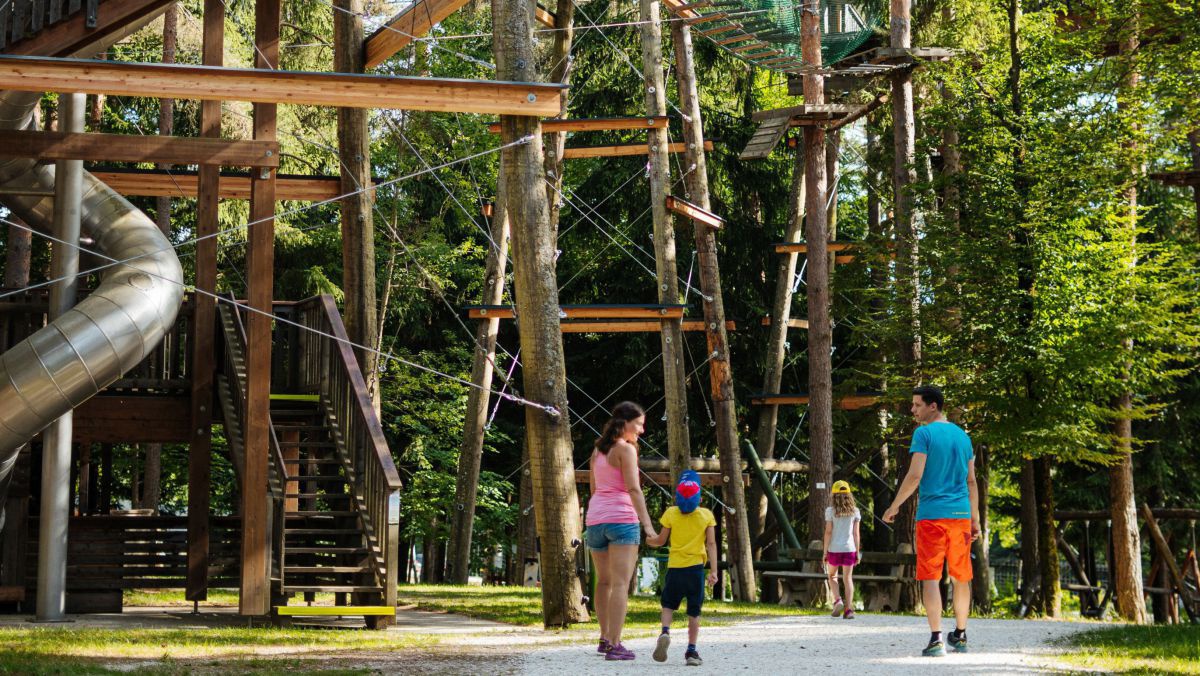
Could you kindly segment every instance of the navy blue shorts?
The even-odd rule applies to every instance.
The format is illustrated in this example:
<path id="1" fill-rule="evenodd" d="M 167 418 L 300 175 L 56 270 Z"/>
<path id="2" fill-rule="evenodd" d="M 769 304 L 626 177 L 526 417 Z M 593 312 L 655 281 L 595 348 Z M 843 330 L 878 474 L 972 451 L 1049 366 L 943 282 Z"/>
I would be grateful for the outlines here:
<path id="1" fill-rule="evenodd" d="M 674 610 L 678 609 L 682 600 L 687 598 L 686 614 L 690 617 L 699 617 L 705 595 L 706 568 L 704 564 L 681 568 L 668 568 L 662 592 L 661 601 L 662 607 Z"/>

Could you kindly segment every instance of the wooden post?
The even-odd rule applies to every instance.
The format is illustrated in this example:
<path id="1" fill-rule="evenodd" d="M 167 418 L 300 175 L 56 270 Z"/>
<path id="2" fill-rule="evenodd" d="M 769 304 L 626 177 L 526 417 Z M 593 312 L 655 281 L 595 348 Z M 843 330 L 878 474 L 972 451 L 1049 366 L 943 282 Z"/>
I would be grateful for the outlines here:
<path id="1" fill-rule="evenodd" d="M 671 219 L 665 206 L 670 184 L 667 129 L 652 129 L 648 131 L 651 208 L 653 218 L 658 302 L 665 305 L 678 304 L 680 300 L 677 273 L 675 237 Z M 686 467 L 690 457 L 683 336 L 680 319 L 667 319 L 662 322 L 661 343 L 662 347 L 669 456 L 672 476 L 678 476 Z M 665 81 L 662 51 L 662 37 L 659 0 L 639 0 L 640 34 L 643 60 L 644 90 L 647 117 L 666 115 Z"/>
<path id="2" fill-rule="evenodd" d="M 342 231 L 343 288 L 345 295 L 345 326 L 349 340 L 359 345 L 375 347 L 378 336 L 378 322 L 376 305 L 375 244 L 373 217 L 374 190 L 363 190 L 372 186 L 368 125 L 369 109 L 341 107 L 337 110 L 338 120 L 337 132 L 341 166 L 339 191 L 346 196 L 339 201 Z M 334 69 L 338 72 L 360 74 L 364 72 L 364 55 L 363 0 L 336 0 L 333 13 L 334 35 Z M 355 353 L 377 412 L 380 404 L 376 353 L 372 350 L 355 348 Z"/>
<path id="3" fill-rule="evenodd" d="M 500 317 L 494 316 L 486 319 L 477 320 L 471 381 L 476 386 L 469 390 L 457 471 L 455 504 L 451 516 L 451 529 L 447 580 L 455 585 L 467 583 L 478 483 L 495 359 Z M 489 250 L 486 262 L 486 282 L 481 300 L 483 304 L 497 305 L 502 303 L 509 244 L 509 223 L 507 205 L 507 175 L 502 171 L 497 178 L 497 196 L 491 224 L 491 235 L 494 245 Z"/>
<path id="4" fill-rule="evenodd" d="M 245 439 L 245 464 L 242 488 L 242 576 L 240 592 L 240 613 L 244 615 L 265 615 L 270 611 L 269 510 L 267 491 L 267 476 L 269 457 L 269 424 L 271 372 L 273 280 L 273 245 L 275 202 L 275 169 L 259 168 L 252 173 L 250 216 L 247 268 L 249 311 L 247 319 L 247 409 Z M 280 12 L 280 0 L 256 0 L 255 68 L 274 69 L 278 67 Z M 254 140 L 276 140 L 277 104 L 257 103 L 254 107 Z"/>
<path id="5" fill-rule="evenodd" d="M 731 365 L 714 228 L 698 220 L 692 219 L 699 271 L 708 348 L 711 386 L 717 441 L 727 504 L 732 511 L 729 515 L 729 560 L 737 572 L 734 593 L 736 600 L 755 601 L 756 591 L 745 491 L 742 478 Z M 674 21 L 671 25 L 675 53 L 678 91 L 683 115 L 686 167 L 685 183 L 689 201 L 707 211 L 711 211 L 701 112 L 698 96 L 690 28 L 682 22 Z M 673 476 L 678 476 L 680 470 L 672 462 Z"/>
<path id="6" fill-rule="evenodd" d="M 581 545 L 580 507 L 573 474 L 573 457 L 564 360 L 558 313 L 559 300 L 555 273 L 555 241 L 550 230 L 544 176 L 540 121 L 534 117 L 502 115 L 500 119 L 502 144 L 501 169 L 508 177 L 507 202 L 511 227 L 516 308 L 522 319 L 519 327 L 523 365 L 524 396 L 541 405 L 526 405 L 525 416 L 537 529 L 541 547 L 543 618 L 545 626 L 563 626 L 588 619 L 579 578 L 575 573 L 575 549 Z M 533 47 L 533 4 L 516 0 L 493 0 L 493 40 L 498 76 L 527 81 L 537 80 Z"/>
<path id="7" fill-rule="evenodd" d="M 827 221 L 827 182 L 825 152 L 826 134 L 821 126 L 804 127 L 804 150 L 806 165 L 806 240 L 808 244 L 807 269 L 808 341 L 810 460 L 808 513 L 807 521 L 809 537 L 824 530 L 824 509 L 830 504 L 830 485 L 832 481 L 832 342 L 830 276 Z M 801 8 L 801 46 L 804 64 L 813 69 L 821 68 L 821 19 L 819 2 L 811 0 Z M 804 105 L 820 105 L 824 103 L 824 77 L 814 70 L 803 75 Z"/>
<path id="8" fill-rule="evenodd" d="M 549 78 L 550 83 L 569 84 L 570 78 L 574 63 L 571 53 L 574 34 L 573 30 L 575 5 L 575 0 L 558 0 L 555 13 L 555 24 L 554 43 L 550 58 L 553 68 Z M 546 175 L 549 205 L 549 216 L 552 229 L 557 232 L 560 211 L 565 198 L 561 193 L 563 182 L 562 175 L 566 138 L 567 134 L 562 130 L 546 136 L 544 167 Z M 568 117 L 567 102 L 564 98 L 558 117 L 563 120 Z"/>
<path id="9" fill-rule="evenodd" d="M 771 321 L 765 361 L 762 391 L 768 394 L 779 394 L 781 386 L 793 297 L 793 283 L 798 262 L 798 253 L 791 252 L 778 255 L 775 277 L 775 288 L 771 310 Z M 800 240 L 803 226 L 805 197 L 805 157 L 803 148 L 798 148 L 794 158 L 792 179 L 788 199 L 788 219 L 782 241 L 793 242 Z M 777 431 L 778 405 L 760 406 L 756 430 L 756 446 L 762 459 L 773 458 Z M 747 505 L 752 537 L 756 540 L 763 532 L 767 514 L 767 500 L 760 487 L 752 483 Z M 753 558 L 760 558 L 759 553 L 754 551 Z"/>

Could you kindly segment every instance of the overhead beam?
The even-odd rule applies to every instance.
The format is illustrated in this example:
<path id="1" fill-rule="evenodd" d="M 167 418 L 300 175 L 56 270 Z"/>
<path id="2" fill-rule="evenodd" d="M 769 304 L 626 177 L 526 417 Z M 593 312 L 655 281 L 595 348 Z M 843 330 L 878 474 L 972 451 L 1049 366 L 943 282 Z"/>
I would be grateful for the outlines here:
<path id="1" fill-rule="evenodd" d="M 666 207 L 668 210 L 704 224 L 712 228 L 717 229 L 721 228 L 725 223 L 724 219 L 696 205 L 674 196 L 666 196 Z"/>
<path id="2" fill-rule="evenodd" d="M 176 0 L 105 0 L 103 9 L 97 12 L 94 25 L 89 26 L 87 12 L 80 11 L 59 22 L 45 27 L 39 32 L 12 45 L 6 46 L 3 51 L 6 55 L 22 56 L 45 55 L 61 57 L 90 56 L 94 45 L 111 43 L 112 35 L 129 35 L 160 14 Z M 0 6 L 7 4 L 11 10 L 13 3 L 0 2 Z"/>
<path id="3" fill-rule="evenodd" d="M 364 66 L 368 69 L 376 67 L 417 39 L 424 36 L 436 25 L 467 4 L 469 0 L 417 0 L 406 7 L 373 34 L 367 38 L 365 46 L 366 58 Z"/>
<path id="4" fill-rule="evenodd" d="M 582 119 L 546 119 L 542 121 L 542 133 L 593 131 L 624 130 L 659 129 L 667 128 L 669 119 L 666 115 L 655 117 L 626 117 Z M 500 126 L 497 122 L 489 125 L 488 131 L 493 134 L 500 134 Z"/>
<path id="5" fill-rule="evenodd" d="M 668 471 L 641 471 L 641 479 L 643 483 L 649 482 L 666 487 L 672 486 L 675 480 Z M 707 487 L 719 487 L 724 485 L 723 475 L 717 471 L 711 472 L 699 472 L 700 484 Z M 589 483 L 590 470 L 575 470 L 576 483 L 581 485 Z M 748 476 L 743 474 L 743 480 L 748 482 Z"/>
<path id="6" fill-rule="evenodd" d="M 659 321 L 626 321 L 563 321 L 559 323 L 563 334 L 573 333 L 657 333 L 663 331 L 663 323 Z M 705 330 L 705 322 L 701 319 L 686 319 L 681 321 L 681 330 L 687 332 L 697 332 Z M 726 321 L 726 330 L 736 330 L 736 323 L 732 321 Z"/>
<path id="7" fill-rule="evenodd" d="M 649 144 L 641 143 L 605 146 L 565 148 L 563 155 L 564 159 L 571 159 L 649 155 Z M 667 150 L 671 153 L 681 153 L 686 151 L 685 143 L 670 143 Z M 706 140 L 704 146 L 706 151 L 710 151 L 714 148 L 712 141 Z"/>
<path id="8" fill-rule="evenodd" d="M 229 140 L 217 138 L 191 138 L 168 136 L 0 130 L 0 157 L 36 158 L 42 160 L 76 160 L 155 163 L 185 165 L 199 164 L 233 166 L 278 167 L 278 144 L 273 142 Z"/>
<path id="9" fill-rule="evenodd" d="M 92 175 L 121 194 L 143 196 L 166 196 L 178 198 L 196 198 L 198 193 L 198 177 L 195 173 L 157 170 L 139 171 L 91 171 Z M 336 198 L 340 193 L 339 178 L 329 176 L 294 176 L 280 175 L 276 182 L 276 199 L 280 201 L 321 201 Z M 251 189 L 250 176 L 221 174 L 219 186 L 219 198 L 249 200 Z"/>
<path id="10" fill-rule="evenodd" d="M 808 472 L 808 464 L 802 461 L 769 459 L 761 459 L 763 470 L 781 472 Z M 691 458 L 689 464 L 690 468 L 698 472 L 710 471 L 715 472 L 721 471 L 719 459 L 715 458 Z M 638 467 L 647 471 L 664 471 L 669 470 L 669 461 L 664 458 L 640 458 Z M 741 471 L 747 470 L 748 462 L 744 460 L 739 463 Z"/>
<path id="11" fill-rule="evenodd" d="M 246 101 L 261 103 L 479 113 L 499 115 L 550 116 L 560 113 L 566 86 L 555 84 L 507 82 L 251 69 L 235 69 L 190 65 L 129 63 L 76 59 L 0 56 L 0 88 L 31 92 L 62 91 L 161 98 Z"/>

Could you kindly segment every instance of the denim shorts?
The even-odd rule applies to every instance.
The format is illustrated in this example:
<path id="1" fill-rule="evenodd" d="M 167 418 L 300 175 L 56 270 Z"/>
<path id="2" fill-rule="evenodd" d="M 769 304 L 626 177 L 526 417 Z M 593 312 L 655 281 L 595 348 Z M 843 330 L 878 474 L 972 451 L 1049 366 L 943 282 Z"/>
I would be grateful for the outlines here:
<path id="1" fill-rule="evenodd" d="M 587 548 L 597 551 L 607 551 L 609 545 L 639 545 L 641 540 L 641 526 L 637 523 L 603 523 L 587 526 L 586 533 Z"/>

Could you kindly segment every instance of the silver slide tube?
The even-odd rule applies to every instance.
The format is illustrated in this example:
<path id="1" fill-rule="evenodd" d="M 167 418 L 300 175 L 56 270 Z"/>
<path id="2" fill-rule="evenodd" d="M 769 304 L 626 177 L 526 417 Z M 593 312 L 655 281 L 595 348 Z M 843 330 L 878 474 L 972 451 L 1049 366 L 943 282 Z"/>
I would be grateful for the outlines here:
<path id="1" fill-rule="evenodd" d="M 86 299 L 22 342 L 0 355 L 0 505 L 20 447 L 60 416 L 83 403 L 145 358 L 173 325 L 183 297 L 183 271 L 170 243 L 151 219 L 102 182 L 84 172 L 82 189 L 82 234 L 95 242 L 88 248 L 126 263 L 109 267 L 100 273 L 100 284 Z M 13 195 L 16 189 L 30 189 L 44 193 L 55 186 L 55 168 L 29 159 L 0 160 L 0 189 L 0 201 L 29 225 L 46 233 L 53 223 L 54 197 Z M 30 129 L 33 112 L 41 97 L 37 94 L 0 91 L 0 130 Z"/>

